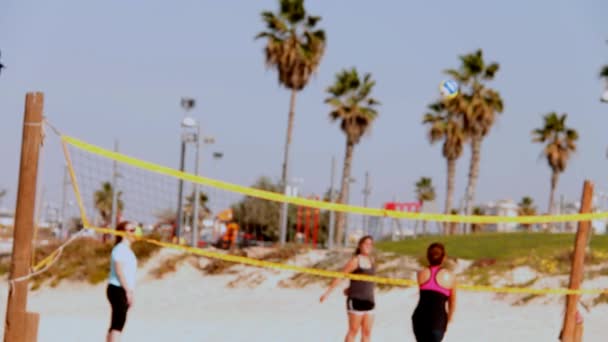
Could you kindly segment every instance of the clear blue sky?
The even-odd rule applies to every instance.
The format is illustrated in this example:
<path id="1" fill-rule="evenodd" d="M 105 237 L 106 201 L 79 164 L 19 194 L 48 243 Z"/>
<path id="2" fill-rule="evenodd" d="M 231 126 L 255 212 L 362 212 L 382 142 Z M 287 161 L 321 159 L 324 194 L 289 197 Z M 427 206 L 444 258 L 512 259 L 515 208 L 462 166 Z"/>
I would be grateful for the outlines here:
<path id="1" fill-rule="evenodd" d="M 345 139 L 338 126 L 329 122 L 324 90 L 341 68 L 355 66 L 362 72 L 371 72 L 378 83 L 373 94 L 383 103 L 372 131 L 355 149 L 351 203 L 362 204 L 361 190 L 365 171 L 371 172 L 373 189 L 370 205 L 377 206 L 394 196 L 402 200 L 412 200 L 415 181 L 422 176 L 431 176 L 437 187 L 439 208 L 444 207 L 445 163 L 439 146 L 429 146 L 421 119 L 427 104 L 436 98 L 438 83 L 443 79 L 442 70 L 458 66 L 457 56 L 482 47 L 488 61 L 498 61 L 502 67 L 493 86 L 501 92 L 507 107 L 483 145 L 481 171 L 477 195 L 478 202 L 531 195 L 545 211 L 549 189 L 550 169 L 539 157 L 541 146 L 530 143 L 530 131 L 541 124 L 541 116 L 549 111 L 569 112 L 568 124 L 580 131 L 579 150 L 560 179 L 558 193 L 577 200 L 585 178 L 594 180 L 599 187 L 607 187 L 608 106 L 599 102 L 602 85 L 597 76 L 601 65 L 608 63 L 608 23 L 605 19 L 608 3 L 600 0 L 574 1 L 492 2 L 473 0 L 430 2 L 383 1 L 306 1 L 308 12 L 324 17 L 320 24 L 327 32 L 328 48 L 317 75 L 298 97 L 292 154 L 292 176 L 304 178 L 304 192 L 323 192 L 328 186 L 331 155 L 337 156 L 341 170 Z M 263 42 L 252 39 L 263 27 L 259 12 L 277 9 L 277 1 L 28 1 L 4 0 L 0 14 L 0 40 L 1 60 L 7 67 L 0 76 L 0 143 L 2 154 L 0 186 L 10 190 L 4 204 L 11 207 L 15 197 L 24 95 L 32 89 L 46 92 L 45 114 L 65 133 L 111 149 L 114 138 L 119 138 L 123 153 L 177 168 L 181 112 L 179 101 L 181 96 L 193 96 L 199 101 L 194 115 L 203 122 L 205 132 L 216 137 L 217 144 L 206 151 L 202 166 L 203 174 L 248 186 L 261 174 L 279 179 L 288 107 L 289 93 L 278 85 L 274 71 L 263 68 Z M 44 157 L 42 180 L 52 201 L 60 198 L 63 159 L 57 144 L 49 144 Z M 469 149 L 458 163 L 456 201 L 462 196 L 466 183 Z M 225 158 L 212 168 L 211 151 L 224 151 Z"/>

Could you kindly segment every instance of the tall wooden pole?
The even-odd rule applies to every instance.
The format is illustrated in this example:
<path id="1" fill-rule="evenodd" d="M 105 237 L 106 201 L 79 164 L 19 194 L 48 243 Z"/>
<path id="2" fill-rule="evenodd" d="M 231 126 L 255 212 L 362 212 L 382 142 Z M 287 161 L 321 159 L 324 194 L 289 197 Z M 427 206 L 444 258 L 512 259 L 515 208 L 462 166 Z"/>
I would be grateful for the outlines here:
<path id="1" fill-rule="evenodd" d="M 12 280 L 26 276 L 30 273 L 33 230 L 34 232 L 34 215 L 39 155 L 42 138 L 43 93 L 37 92 L 35 93 L 27 93 L 26 97 L 21 152 L 20 168 L 17 199 L 10 273 L 10 284 L 8 296 L 4 338 L 4 342 L 23 341 L 36 341 L 37 336 L 38 314 L 26 313 L 28 289 L 28 280 L 14 281 Z"/>
<path id="2" fill-rule="evenodd" d="M 579 289 L 583 278 L 583 274 L 586 244 L 587 238 L 590 228 L 590 221 L 579 221 L 575 240 L 574 253 L 571 270 L 569 285 L 569 289 Z M 580 295 L 567 295 L 566 306 L 566 311 L 564 316 L 564 320 L 561 337 L 561 342 L 572 342 L 576 341 L 575 337 L 577 305 Z M 593 193 L 593 185 L 590 181 L 586 180 L 584 184 L 581 202 L 580 213 L 587 213 L 591 212 Z"/>

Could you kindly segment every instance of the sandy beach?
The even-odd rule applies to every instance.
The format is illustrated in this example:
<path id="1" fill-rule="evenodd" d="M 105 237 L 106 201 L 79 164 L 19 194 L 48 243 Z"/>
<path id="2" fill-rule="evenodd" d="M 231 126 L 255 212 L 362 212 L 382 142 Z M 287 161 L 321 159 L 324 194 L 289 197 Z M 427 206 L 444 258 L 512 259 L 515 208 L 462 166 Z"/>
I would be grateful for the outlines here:
<path id="1" fill-rule="evenodd" d="M 188 263 L 183 263 L 177 271 L 156 280 L 146 274 L 149 265 L 138 271 L 139 279 L 134 306 L 130 312 L 122 341 L 342 341 L 346 330 L 345 298 L 338 288 L 323 305 L 318 302 L 323 290 L 319 284 L 297 289 L 277 287 L 278 280 L 288 278 L 292 273 L 254 269 L 236 265 L 234 274 L 210 276 L 205 275 Z M 523 306 L 514 306 L 506 300 L 497 299 L 495 294 L 466 292 L 460 291 L 458 299 L 458 310 L 444 340 L 449 342 L 470 341 L 556 341 L 561 326 L 563 304 L 556 300 L 535 300 Z M 39 341 L 103 341 L 109 322 L 110 308 L 105 296 L 105 283 L 95 286 L 65 282 L 55 288 L 44 287 L 39 290 L 30 292 L 29 310 L 40 313 Z M 372 337 L 373 341 L 415 341 L 411 329 L 410 318 L 419 297 L 415 289 L 395 289 L 377 294 L 376 320 Z M 605 318 L 608 313 L 608 305 L 598 305 L 585 315 L 585 341 L 605 341 Z M 263 274 L 267 279 L 255 288 L 241 287 L 231 288 L 226 285 L 243 273 Z M 0 305 L 6 306 L 7 285 L 4 281 L 0 288 Z M 348 284 L 343 281 L 342 288 Z"/>

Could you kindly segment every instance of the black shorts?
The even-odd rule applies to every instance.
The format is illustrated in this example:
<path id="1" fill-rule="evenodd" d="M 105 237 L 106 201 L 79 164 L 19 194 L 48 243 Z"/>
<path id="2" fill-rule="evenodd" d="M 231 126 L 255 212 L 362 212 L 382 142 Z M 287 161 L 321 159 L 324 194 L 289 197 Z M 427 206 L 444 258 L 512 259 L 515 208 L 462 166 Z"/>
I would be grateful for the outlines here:
<path id="1" fill-rule="evenodd" d="M 375 307 L 375 303 L 372 301 L 364 300 L 348 297 L 347 298 L 347 311 L 350 313 L 360 314 L 371 313 Z"/>
<path id="2" fill-rule="evenodd" d="M 129 307 L 126 295 L 126 291 L 121 287 L 109 284 L 107 288 L 107 297 L 111 305 L 112 311 L 111 318 L 111 322 L 109 330 L 122 331 L 126 322 L 127 314 Z"/>

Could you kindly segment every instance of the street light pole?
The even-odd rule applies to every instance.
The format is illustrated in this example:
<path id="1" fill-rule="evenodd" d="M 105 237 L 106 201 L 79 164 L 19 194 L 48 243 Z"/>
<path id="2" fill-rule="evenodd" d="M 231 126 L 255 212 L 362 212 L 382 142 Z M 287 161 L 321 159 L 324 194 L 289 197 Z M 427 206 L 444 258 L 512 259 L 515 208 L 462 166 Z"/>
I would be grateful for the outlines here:
<path id="1" fill-rule="evenodd" d="M 183 212 L 182 208 L 183 204 L 183 179 L 180 178 L 179 181 L 178 191 L 177 218 L 175 236 L 177 240 L 177 243 L 179 243 L 182 226 L 183 218 Z M 184 137 L 182 137 L 181 142 L 180 163 L 180 167 L 179 169 L 182 173 L 184 170 L 185 144 Z"/>
<path id="2" fill-rule="evenodd" d="M 195 182 L 194 184 L 195 190 L 193 206 L 194 207 L 193 212 L 192 235 L 192 239 L 191 243 L 192 247 L 197 247 L 198 237 L 198 218 L 200 190 L 199 184 Z M 200 121 L 197 124 L 197 130 L 195 142 L 196 144 L 195 171 L 195 175 L 198 176 L 199 174 L 200 155 L 201 145 L 201 136 Z"/>
<path id="3" fill-rule="evenodd" d="M 179 245 L 180 239 L 181 235 L 183 220 L 183 179 L 180 178 L 179 181 L 178 191 L 177 218 L 175 236 Z M 184 162 L 185 154 L 186 142 L 188 138 L 187 132 L 184 131 L 183 128 L 188 127 L 193 127 L 193 119 L 186 116 L 183 119 L 181 123 L 182 130 L 181 139 L 180 164 L 180 171 L 183 172 L 184 170 Z M 181 99 L 181 107 L 187 112 L 194 108 L 196 102 L 195 99 L 185 97 Z"/>
<path id="4" fill-rule="evenodd" d="M 193 202 L 193 212 L 192 235 L 192 239 L 191 243 L 192 247 L 198 247 L 198 219 L 199 215 L 200 199 L 200 188 L 199 184 L 195 182 L 194 185 L 195 190 Z M 195 171 L 195 175 L 199 176 L 200 157 L 203 143 L 206 144 L 214 144 L 214 137 L 207 137 L 203 138 L 201 135 L 201 131 L 200 122 L 197 122 L 196 125 L 197 130 L 196 135 L 194 139 L 196 146 Z"/>

